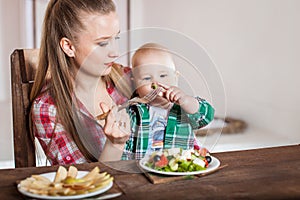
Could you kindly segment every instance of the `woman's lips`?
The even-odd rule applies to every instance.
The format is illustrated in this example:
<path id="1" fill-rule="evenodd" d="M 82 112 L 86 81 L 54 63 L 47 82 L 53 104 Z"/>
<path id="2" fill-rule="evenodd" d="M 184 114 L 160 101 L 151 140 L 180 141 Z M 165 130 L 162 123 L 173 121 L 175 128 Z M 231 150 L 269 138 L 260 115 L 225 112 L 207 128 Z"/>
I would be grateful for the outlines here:
<path id="1" fill-rule="evenodd" d="M 110 63 L 105 63 L 106 66 L 111 67 L 113 64 L 113 62 L 108 62 Z"/>

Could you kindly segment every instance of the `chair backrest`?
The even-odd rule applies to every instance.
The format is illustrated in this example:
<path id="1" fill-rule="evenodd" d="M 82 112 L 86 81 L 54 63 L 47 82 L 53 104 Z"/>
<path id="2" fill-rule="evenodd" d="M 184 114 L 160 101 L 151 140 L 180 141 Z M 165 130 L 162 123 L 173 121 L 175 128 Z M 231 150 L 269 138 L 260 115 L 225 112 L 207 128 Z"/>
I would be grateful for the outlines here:
<path id="1" fill-rule="evenodd" d="M 39 49 L 16 49 L 11 55 L 11 77 L 12 99 L 13 121 L 13 127 L 14 151 L 15 167 L 27 167 L 36 166 L 35 146 L 30 136 L 29 122 L 30 102 L 30 94 L 33 82 L 37 67 Z"/>

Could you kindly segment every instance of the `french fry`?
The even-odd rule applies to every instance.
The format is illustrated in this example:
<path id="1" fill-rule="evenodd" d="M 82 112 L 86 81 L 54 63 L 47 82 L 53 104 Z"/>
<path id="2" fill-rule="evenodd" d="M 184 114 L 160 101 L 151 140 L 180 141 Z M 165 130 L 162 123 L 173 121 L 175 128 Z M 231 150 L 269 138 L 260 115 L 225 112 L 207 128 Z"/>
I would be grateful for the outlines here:
<path id="1" fill-rule="evenodd" d="M 20 187 L 22 187 L 26 188 L 30 186 L 33 181 L 31 179 L 30 181 L 28 177 L 27 179 L 21 181 L 20 183 Z"/>
<path id="2" fill-rule="evenodd" d="M 41 181 L 45 183 L 50 184 L 51 182 L 48 178 L 38 175 L 32 175 L 31 177 L 35 179 L 36 180 Z"/>
<path id="3" fill-rule="evenodd" d="M 103 182 L 104 182 L 110 178 L 110 176 L 108 173 L 107 175 L 98 179 L 96 179 L 94 180 L 94 184 L 96 187 Z"/>
<path id="4" fill-rule="evenodd" d="M 107 172 L 102 172 L 104 173 L 99 173 L 95 175 L 94 179 L 98 179 L 106 176 L 107 174 Z"/>
<path id="5" fill-rule="evenodd" d="M 41 181 L 36 180 L 38 181 L 31 182 L 33 183 L 30 185 L 31 188 L 36 189 L 44 189 L 48 187 L 49 187 L 50 183 L 46 183 Z"/>
<path id="6" fill-rule="evenodd" d="M 84 180 L 90 180 L 94 178 L 98 173 L 99 175 L 100 169 L 97 167 L 94 168 L 94 169 L 83 177 L 81 178 Z"/>
<path id="7" fill-rule="evenodd" d="M 53 187 L 55 189 L 59 189 L 63 188 L 63 183 L 59 182 L 61 183 L 52 183 L 50 184 L 52 188 Z"/>
<path id="8" fill-rule="evenodd" d="M 29 178 L 27 179 L 26 179 L 20 182 L 20 186 L 25 188 L 37 190 L 48 188 L 51 183 L 52 182 L 46 182 L 39 180 L 34 180 Z"/>
<path id="9" fill-rule="evenodd" d="M 70 184 L 64 184 L 64 187 L 70 188 L 75 190 L 79 190 L 87 188 L 93 184 L 93 180 L 87 180 L 89 181 L 79 182 L 75 183 L 77 182 Z"/>
<path id="10" fill-rule="evenodd" d="M 32 194 L 46 195 L 48 194 L 48 191 L 47 190 L 43 190 L 30 188 L 28 191 L 29 192 L 34 193 Z"/>
<path id="11" fill-rule="evenodd" d="M 76 190 L 75 193 L 76 191 L 76 195 L 88 194 L 89 192 L 89 191 L 85 189 L 83 190 Z"/>
<path id="12" fill-rule="evenodd" d="M 111 182 L 113 181 L 113 177 L 111 177 L 102 182 L 95 186 L 97 187 L 94 188 L 89 190 L 89 192 L 94 192 L 106 186 Z"/>

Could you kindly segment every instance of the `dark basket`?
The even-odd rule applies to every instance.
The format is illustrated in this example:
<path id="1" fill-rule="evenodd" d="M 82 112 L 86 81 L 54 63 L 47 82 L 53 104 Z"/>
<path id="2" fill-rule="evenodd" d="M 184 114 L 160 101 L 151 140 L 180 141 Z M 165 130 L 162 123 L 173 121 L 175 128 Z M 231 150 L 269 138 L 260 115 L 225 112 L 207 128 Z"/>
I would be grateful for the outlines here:
<path id="1" fill-rule="evenodd" d="M 230 134 L 235 133 L 242 133 L 247 128 L 247 124 L 246 122 L 242 120 L 229 117 L 221 118 L 216 117 L 215 119 L 218 120 L 223 120 L 225 125 L 223 127 L 205 128 L 199 129 L 194 131 L 197 136 L 203 136 L 208 134 L 212 134 L 218 132 L 226 133 Z"/>

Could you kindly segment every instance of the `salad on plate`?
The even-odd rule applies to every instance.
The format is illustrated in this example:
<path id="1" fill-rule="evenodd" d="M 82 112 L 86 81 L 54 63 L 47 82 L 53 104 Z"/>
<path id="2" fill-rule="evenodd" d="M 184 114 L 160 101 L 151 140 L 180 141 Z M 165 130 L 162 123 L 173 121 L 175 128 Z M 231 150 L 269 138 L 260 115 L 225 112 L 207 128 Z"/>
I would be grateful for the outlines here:
<path id="1" fill-rule="evenodd" d="M 146 167 L 152 169 L 156 171 L 167 172 L 193 172 L 206 170 L 210 165 L 213 159 L 209 152 L 204 148 L 200 149 L 194 149 L 184 150 L 180 148 L 171 148 L 153 152 L 152 154 L 145 157 L 142 163 Z"/>

